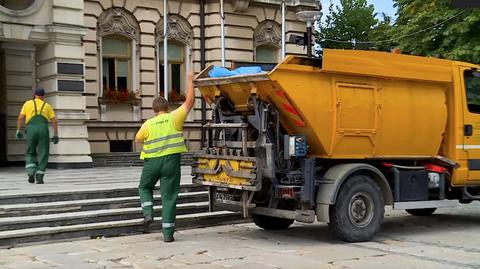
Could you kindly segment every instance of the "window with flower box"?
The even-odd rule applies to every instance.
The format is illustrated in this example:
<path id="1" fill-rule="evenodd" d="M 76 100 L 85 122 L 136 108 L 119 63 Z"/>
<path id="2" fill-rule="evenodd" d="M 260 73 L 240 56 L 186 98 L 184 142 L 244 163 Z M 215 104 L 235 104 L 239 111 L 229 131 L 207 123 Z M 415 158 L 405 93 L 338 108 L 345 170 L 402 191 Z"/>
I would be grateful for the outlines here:
<path id="1" fill-rule="evenodd" d="M 102 48 L 103 94 L 104 102 L 127 102 L 133 100 L 135 93 L 130 87 L 131 83 L 131 45 L 132 43 L 130 39 L 117 35 L 107 35 L 102 38 Z"/>
<path id="2" fill-rule="evenodd" d="M 168 100 L 172 102 L 180 102 L 185 100 L 186 82 L 186 75 L 185 52 L 186 48 L 182 43 L 173 41 L 168 41 L 168 84 L 170 88 L 167 92 L 168 92 Z M 163 42 L 160 42 L 158 47 L 159 49 L 158 53 L 159 65 L 159 82 L 160 96 L 164 96 L 164 65 Z"/>

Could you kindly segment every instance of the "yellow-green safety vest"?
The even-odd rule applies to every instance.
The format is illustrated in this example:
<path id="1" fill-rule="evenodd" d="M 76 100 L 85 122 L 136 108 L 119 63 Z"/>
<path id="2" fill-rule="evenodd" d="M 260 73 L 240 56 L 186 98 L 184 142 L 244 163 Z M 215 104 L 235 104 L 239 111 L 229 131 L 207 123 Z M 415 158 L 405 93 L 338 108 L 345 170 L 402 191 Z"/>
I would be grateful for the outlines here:
<path id="1" fill-rule="evenodd" d="M 144 142 L 143 149 L 140 156 L 140 159 L 161 157 L 172 154 L 187 152 L 183 136 L 183 132 L 175 129 L 173 119 L 173 113 L 166 113 L 147 120 L 146 122 L 149 132 L 148 138 Z"/>

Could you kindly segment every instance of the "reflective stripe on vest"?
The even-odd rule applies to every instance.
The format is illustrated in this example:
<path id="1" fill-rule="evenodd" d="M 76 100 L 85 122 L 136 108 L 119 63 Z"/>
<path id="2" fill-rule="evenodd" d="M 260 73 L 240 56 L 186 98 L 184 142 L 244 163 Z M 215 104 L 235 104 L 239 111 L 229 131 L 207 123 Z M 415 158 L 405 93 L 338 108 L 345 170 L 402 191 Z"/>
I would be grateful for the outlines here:
<path id="1" fill-rule="evenodd" d="M 173 114 L 169 113 L 167 114 L 162 114 L 146 121 L 149 131 L 149 135 L 144 143 L 143 149 L 141 155 L 141 159 L 160 157 L 172 154 L 187 152 L 183 136 L 183 132 L 176 130 L 173 123 Z"/>

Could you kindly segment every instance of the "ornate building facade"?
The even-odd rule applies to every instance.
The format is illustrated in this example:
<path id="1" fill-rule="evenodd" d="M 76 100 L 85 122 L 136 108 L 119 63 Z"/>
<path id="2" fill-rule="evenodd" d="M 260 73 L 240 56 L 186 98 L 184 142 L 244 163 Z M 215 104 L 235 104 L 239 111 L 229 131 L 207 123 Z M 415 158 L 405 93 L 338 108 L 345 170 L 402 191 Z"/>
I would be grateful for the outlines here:
<path id="1" fill-rule="evenodd" d="M 137 152 L 141 149 L 133 143 L 135 133 L 143 121 L 153 115 L 151 104 L 154 97 L 166 95 L 174 107 L 182 102 L 186 88 L 186 78 L 189 71 L 199 72 L 204 66 L 213 64 L 221 65 L 223 56 L 227 67 L 243 62 L 255 62 L 273 63 L 282 60 L 282 0 L 224 0 L 222 17 L 220 1 L 167 1 L 168 19 L 165 28 L 163 16 L 164 11 L 163 0 L 5 0 L 0 2 L 0 60 L 0 125 L 5 126 L 5 131 L 0 131 L 0 163 L 22 161 L 25 148 L 25 142 L 15 140 L 15 121 L 23 101 L 31 97 L 31 89 L 41 86 L 47 90 L 47 100 L 56 110 L 60 126 L 60 143 L 51 147 L 51 165 L 59 167 L 87 167 L 92 165 L 92 156 L 120 152 Z M 305 24 L 297 20 L 295 12 L 317 8 L 317 0 L 291 0 L 285 2 L 286 6 L 284 32 L 287 41 L 289 35 L 305 33 Z M 210 116 L 208 108 L 202 112 L 201 99 L 198 95 L 194 110 L 189 115 L 183 132 L 190 149 L 197 149 L 200 145 L 200 130 L 202 115 Z M 284 50 L 288 54 L 305 54 L 306 48 L 287 43 Z M 165 36 L 167 40 L 168 55 L 165 62 L 163 51 Z"/>

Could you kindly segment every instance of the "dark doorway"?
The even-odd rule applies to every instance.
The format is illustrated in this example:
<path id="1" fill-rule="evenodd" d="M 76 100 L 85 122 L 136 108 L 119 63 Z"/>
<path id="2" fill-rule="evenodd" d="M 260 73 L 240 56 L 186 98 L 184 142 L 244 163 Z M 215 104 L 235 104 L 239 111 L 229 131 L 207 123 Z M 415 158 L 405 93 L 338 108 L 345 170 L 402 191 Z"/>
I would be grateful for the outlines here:
<path id="1" fill-rule="evenodd" d="M 131 140 L 120 140 L 116 141 L 110 141 L 110 152 L 132 152 L 133 141 Z"/>

